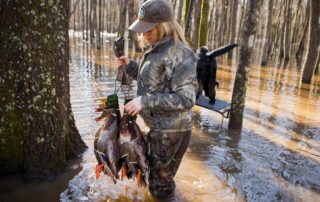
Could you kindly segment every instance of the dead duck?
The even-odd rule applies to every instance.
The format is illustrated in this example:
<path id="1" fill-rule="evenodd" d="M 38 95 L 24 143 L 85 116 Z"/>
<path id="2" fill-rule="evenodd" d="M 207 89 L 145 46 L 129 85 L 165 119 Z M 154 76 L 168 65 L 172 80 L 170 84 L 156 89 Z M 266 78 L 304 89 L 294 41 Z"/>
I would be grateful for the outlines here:
<path id="1" fill-rule="evenodd" d="M 121 158 L 120 156 L 121 168 L 121 180 L 126 176 L 130 179 L 136 177 L 138 187 L 148 184 L 148 169 L 146 155 L 146 143 L 142 136 L 141 130 L 138 125 L 131 116 L 125 113 L 122 118 L 120 124 L 120 133 L 119 137 L 120 149 Z"/>
<path id="2" fill-rule="evenodd" d="M 129 120 L 129 128 L 134 132 L 131 132 L 135 134 L 134 136 L 135 138 L 131 141 L 134 149 L 137 156 L 137 163 L 138 161 L 137 167 L 138 171 L 137 175 L 138 183 L 139 185 L 140 178 L 142 179 L 141 182 L 146 185 L 148 185 L 149 173 L 149 169 L 147 157 L 147 144 L 143 134 L 140 129 L 140 128 L 136 122 L 134 121 L 130 122 Z"/>
<path id="3" fill-rule="evenodd" d="M 125 112 L 122 117 L 120 123 L 119 146 L 120 144 L 120 164 L 122 168 L 121 176 L 122 180 L 124 176 L 127 176 L 128 178 L 132 178 L 134 173 L 133 170 L 132 163 L 135 163 L 135 157 L 136 155 L 132 146 L 130 142 L 132 141 L 133 135 L 131 130 L 129 130 L 129 117 L 130 115 Z"/>
<path id="4" fill-rule="evenodd" d="M 104 123 L 97 133 L 96 138 L 94 144 L 94 151 L 96 158 L 98 162 L 98 165 L 96 169 L 97 177 L 99 177 L 98 173 L 102 170 L 111 177 L 115 184 L 118 177 L 118 173 L 120 169 L 118 164 L 120 156 L 118 141 L 118 136 L 119 132 L 118 125 L 118 114 L 117 110 L 113 110 L 108 116 Z"/>

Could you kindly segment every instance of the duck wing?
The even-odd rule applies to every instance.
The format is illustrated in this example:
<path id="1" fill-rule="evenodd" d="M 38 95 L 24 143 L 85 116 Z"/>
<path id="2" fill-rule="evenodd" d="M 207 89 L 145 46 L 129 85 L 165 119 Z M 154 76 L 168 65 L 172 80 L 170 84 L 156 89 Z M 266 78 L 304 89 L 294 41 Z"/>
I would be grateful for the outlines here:
<path id="1" fill-rule="evenodd" d="M 117 118 L 115 114 L 111 114 L 109 118 L 105 123 L 102 128 L 101 131 L 99 138 L 96 143 L 96 150 L 95 154 L 97 154 L 100 160 L 104 165 L 105 169 L 108 173 L 114 180 L 118 178 L 119 164 L 118 164 L 120 156 L 118 141 L 118 129 Z"/>

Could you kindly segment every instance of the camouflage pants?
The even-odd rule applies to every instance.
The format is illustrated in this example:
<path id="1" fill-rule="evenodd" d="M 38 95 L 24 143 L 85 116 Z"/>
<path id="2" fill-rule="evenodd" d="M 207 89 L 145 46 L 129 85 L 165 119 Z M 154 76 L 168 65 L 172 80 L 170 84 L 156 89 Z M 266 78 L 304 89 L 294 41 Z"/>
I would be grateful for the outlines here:
<path id="1" fill-rule="evenodd" d="M 171 132 L 169 133 L 160 131 L 150 130 L 147 136 L 148 138 L 148 156 L 150 169 L 149 182 L 149 190 L 152 195 L 156 198 L 169 198 L 174 195 L 175 183 L 173 179 L 177 171 L 183 156 L 186 151 L 190 141 L 191 135 L 191 131 L 183 132 Z"/>

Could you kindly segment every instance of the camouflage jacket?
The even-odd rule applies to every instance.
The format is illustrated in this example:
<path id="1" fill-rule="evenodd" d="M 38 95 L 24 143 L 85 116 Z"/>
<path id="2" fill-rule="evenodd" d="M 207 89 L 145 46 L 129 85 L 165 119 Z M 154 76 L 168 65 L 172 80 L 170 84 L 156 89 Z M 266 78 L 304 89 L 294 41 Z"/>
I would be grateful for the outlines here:
<path id="1" fill-rule="evenodd" d="M 191 109 L 195 103 L 196 96 L 196 92 L 198 85 L 196 78 L 196 57 L 192 50 L 184 44 L 180 42 L 177 45 L 173 55 L 170 53 L 174 45 L 173 39 L 168 37 L 159 42 L 150 50 L 145 53 L 139 66 L 135 61 L 131 60 L 127 67 L 127 73 L 132 77 L 137 80 L 138 85 L 137 90 L 137 95 L 142 97 L 141 101 L 142 107 L 140 114 L 144 120 L 147 126 L 153 129 L 159 129 L 165 132 L 192 131 L 193 116 Z"/>

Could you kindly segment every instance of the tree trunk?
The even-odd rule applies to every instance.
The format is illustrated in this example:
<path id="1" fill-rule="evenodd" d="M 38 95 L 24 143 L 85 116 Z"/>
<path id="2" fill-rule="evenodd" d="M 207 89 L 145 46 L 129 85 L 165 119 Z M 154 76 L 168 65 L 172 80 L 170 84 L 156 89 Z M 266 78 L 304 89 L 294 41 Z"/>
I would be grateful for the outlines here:
<path id="1" fill-rule="evenodd" d="M 306 13 L 306 19 L 307 19 L 303 29 L 303 33 L 301 38 L 295 55 L 296 63 L 297 66 L 300 67 L 302 66 L 303 55 L 305 48 L 305 41 L 308 33 L 310 17 L 310 1 L 308 1 Z"/>
<path id="2" fill-rule="evenodd" d="M 89 37 L 89 18 L 90 20 L 89 15 L 89 1 L 86 0 L 86 36 L 85 40 L 88 41 Z"/>
<path id="3" fill-rule="evenodd" d="M 297 42 L 297 36 L 301 33 L 299 33 L 301 29 L 301 24 L 302 26 L 300 19 L 301 19 L 302 11 L 302 0 L 298 0 L 295 12 L 294 9 L 292 12 L 294 15 L 293 19 L 292 17 L 293 26 L 292 31 L 291 44 L 294 44 L 294 46 Z M 296 52 L 296 49 L 295 50 Z"/>
<path id="4" fill-rule="evenodd" d="M 99 10 L 98 14 L 99 18 L 98 16 L 98 21 L 97 36 L 97 49 L 101 49 L 102 42 L 101 38 L 102 24 L 102 0 L 99 0 L 99 8 L 98 12 Z"/>
<path id="5" fill-rule="evenodd" d="M 82 11 L 81 9 L 82 17 L 82 30 L 83 32 L 82 31 L 83 41 L 85 38 L 85 20 L 84 5 L 84 0 L 82 0 Z"/>
<path id="6" fill-rule="evenodd" d="M 232 44 L 230 43 L 235 43 L 236 30 L 237 24 L 238 4 L 238 0 L 233 0 L 232 7 L 231 19 L 230 30 L 230 36 L 229 43 Z M 232 52 L 234 51 L 229 51 L 228 54 L 228 59 L 232 59 Z"/>
<path id="7" fill-rule="evenodd" d="M 284 50 L 285 44 L 284 40 L 285 36 L 285 27 L 286 29 L 285 24 L 286 26 L 285 12 L 287 9 L 287 4 L 285 3 L 285 6 L 286 4 L 284 11 L 283 9 L 283 13 L 284 17 L 280 17 L 280 21 L 279 19 L 281 25 L 280 30 L 280 41 L 279 56 L 279 60 L 281 63 L 284 58 Z M 287 0 L 283 1 L 286 2 L 289 0 Z M 282 20 L 282 24 L 281 22 Z"/>
<path id="8" fill-rule="evenodd" d="M 76 14 L 77 9 L 80 2 L 79 0 L 75 1 L 74 3 L 74 0 L 72 4 L 70 4 L 70 8 L 71 11 L 69 15 L 70 25 L 69 23 L 69 28 L 72 27 L 73 27 L 74 32 L 76 29 L 76 20 L 75 20 L 77 15 Z M 74 18 L 72 18 L 73 20 L 73 24 L 71 27 L 71 15 Z M 73 1 L 70 0 L 70 3 Z M 71 9 L 72 7 L 72 11 Z"/>
<path id="9" fill-rule="evenodd" d="M 0 54 L 0 90 L 1 94 L 0 107 L 0 131 L 1 135 L 0 148 L 0 173 L 18 170 L 24 171 L 27 178 L 50 178 L 63 171 L 67 159 L 75 156 L 84 150 L 85 146 L 75 125 L 74 118 L 71 110 L 69 80 L 69 52 L 68 21 L 69 1 L 56 1 L 28 3 L 27 5 L 21 1 L 2 0 L 0 4 L 0 39 L 1 43 Z"/>
<path id="10" fill-rule="evenodd" d="M 213 37 L 214 29 L 213 31 L 214 23 L 213 18 L 214 10 L 215 6 L 213 5 L 210 9 L 210 13 L 208 25 L 208 30 L 209 30 L 208 32 L 207 47 L 210 49 L 214 48 L 212 47 Z"/>
<path id="11" fill-rule="evenodd" d="M 133 0 L 129 0 L 128 17 L 130 26 L 137 18 L 137 15 L 135 1 Z M 140 52 L 142 52 L 142 49 L 140 47 L 137 35 L 136 33 L 130 30 L 129 31 L 129 48 L 133 48 L 133 43 L 135 47 L 135 51 Z"/>
<path id="12" fill-rule="evenodd" d="M 179 4 L 177 17 L 177 21 L 181 26 L 182 18 L 182 13 L 184 0 L 179 0 Z"/>
<path id="13" fill-rule="evenodd" d="M 195 52 L 198 48 L 199 40 L 198 36 L 199 37 L 200 24 L 201 12 L 201 8 L 202 0 L 195 0 L 194 18 L 194 28 L 192 38 L 192 47 Z"/>
<path id="14" fill-rule="evenodd" d="M 241 129 L 243 121 L 243 113 L 245 104 L 245 100 L 247 87 L 249 68 L 250 64 L 250 60 L 252 49 L 253 44 L 248 42 L 253 36 L 255 32 L 256 25 L 258 18 L 257 14 L 260 6 L 260 0 L 247 0 L 247 10 L 242 36 L 243 39 L 240 46 L 240 59 L 236 75 L 233 91 L 231 107 L 232 111 L 231 111 L 229 123 L 228 127 L 232 129 Z"/>
<path id="15" fill-rule="evenodd" d="M 106 2 L 107 6 L 107 11 L 109 12 L 106 12 L 106 31 L 109 33 L 111 33 L 111 28 L 110 24 L 111 20 L 111 12 L 110 8 L 111 0 L 110 0 Z"/>
<path id="16" fill-rule="evenodd" d="M 284 9 L 277 9 L 280 11 L 276 12 L 273 12 L 275 17 L 275 24 L 276 28 L 273 31 L 272 40 L 273 38 L 271 53 L 271 57 L 272 57 L 277 61 L 278 58 L 276 58 L 277 54 L 279 47 L 281 43 L 281 33 L 282 29 L 281 22 L 282 10 Z M 284 1 L 282 2 L 278 1 L 274 2 L 276 3 L 275 7 L 278 8 L 282 8 L 283 6 Z"/>
<path id="17" fill-rule="evenodd" d="M 318 51 L 318 56 L 317 63 L 316 67 L 315 72 L 319 72 L 320 66 L 320 51 Z"/>
<path id="18" fill-rule="evenodd" d="M 171 4 L 172 4 L 173 9 L 175 12 L 176 4 L 176 0 L 172 0 Z"/>
<path id="19" fill-rule="evenodd" d="M 207 46 L 207 40 L 208 30 L 208 26 L 209 8 L 210 8 L 209 4 L 209 0 L 202 0 L 201 13 L 200 25 L 200 29 L 199 38 L 200 36 L 199 45 L 202 46 Z"/>
<path id="20" fill-rule="evenodd" d="M 247 8 L 246 9 L 247 1 L 248 0 L 244 0 L 241 4 L 242 4 L 241 9 L 241 15 L 239 23 L 238 32 L 238 38 L 239 40 L 237 41 L 241 42 L 241 40 L 240 36 L 242 32 L 244 21 L 244 16 L 246 12 Z"/>
<path id="21" fill-rule="evenodd" d="M 311 15 L 309 25 L 308 49 L 307 52 L 306 60 L 303 67 L 303 71 L 302 82 L 305 83 L 311 83 L 311 81 L 316 65 L 318 54 L 318 50 L 317 50 L 319 42 L 319 29 L 318 31 L 319 22 L 318 24 L 319 18 L 319 12 L 320 12 L 319 8 L 319 4 L 320 4 L 319 0 L 311 0 L 311 2 L 310 9 L 311 7 L 310 13 Z"/>
<path id="22" fill-rule="evenodd" d="M 221 11 L 221 7 L 222 7 L 220 2 L 222 1 L 220 0 L 216 0 L 215 11 L 214 18 L 214 22 L 213 31 L 214 29 L 213 36 L 213 40 L 214 40 L 213 42 L 212 49 L 219 47 L 218 46 L 219 27 L 219 23 L 220 19 L 219 16 Z"/>
<path id="23" fill-rule="evenodd" d="M 265 66 L 265 64 L 266 66 L 270 57 L 272 45 L 272 38 L 271 40 L 272 34 L 272 25 L 273 7 L 273 0 L 269 0 L 268 5 L 268 15 L 266 31 L 266 39 L 263 50 L 262 54 L 262 58 L 261 65 Z"/>
<path id="24" fill-rule="evenodd" d="M 227 15 L 228 5 L 228 1 L 224 0 L 222 0 L 222 6 L 219 18 L 220 18 L 219 23 L 218 39 L 217 44 L 218 42 L 218 46 L 222 46 L 225 45 L 225 38 L 227 26 L 226 27 Z"/>
<path id="25" fill-rule="evenodd" d="M 185 0 L 185 13 L 184 17 L 185 31 L 185 36 L 188 43 L 191 44 L 191 31 L 190 33 L 191 28 L 192 16 L 192 12 L 194 4 L 194 0 Z"/>
<path id="26" fill-rule="evenodd" d="M 286 9 L 285 26 L 284 44 L 284 66 L 287 66 L 288 63 L 290 58 L 290 52 L 291 46 L 290 42 L 291 30 L 291 25 L 292 17 L 291 19 L 292 13 L 291 15 L 292 0 L 288 0 L 287 3 Z"/>
<path id="27" fill-rule="evenodd" d="M 97 31 L 96 27 L 97 23 L 96 22 L 97 17 L 96 12 L 97 4 L 97 0 L 91 0 L 90 3 L 91 4 L 90 11 L 89 19 L 90 25 L 89 30 L 90 28 L 90 42 L 93 42 L 95 37 L 96 37 L 95 34 L 96 29 Z"/>
<path id="28" fill-rule="evenodd" d="M 118 32 L 118 36 L 124 37 L 124 35 L 126 28 L 126 24 L 127 8 L 127 4 L 126 0 L 122 0 L 121 3 L 120 10 L 121 8 L 120 13 L 119 20 L 120 24 L 119 22 Z"/>
<path id="29" fill-rule="evenodd" d="M 184 10 L 183 25 L 186 30 L 187 21 L 188 19 L 188 15 L 190 4 L 190 0 L 184 0 Z"/>

